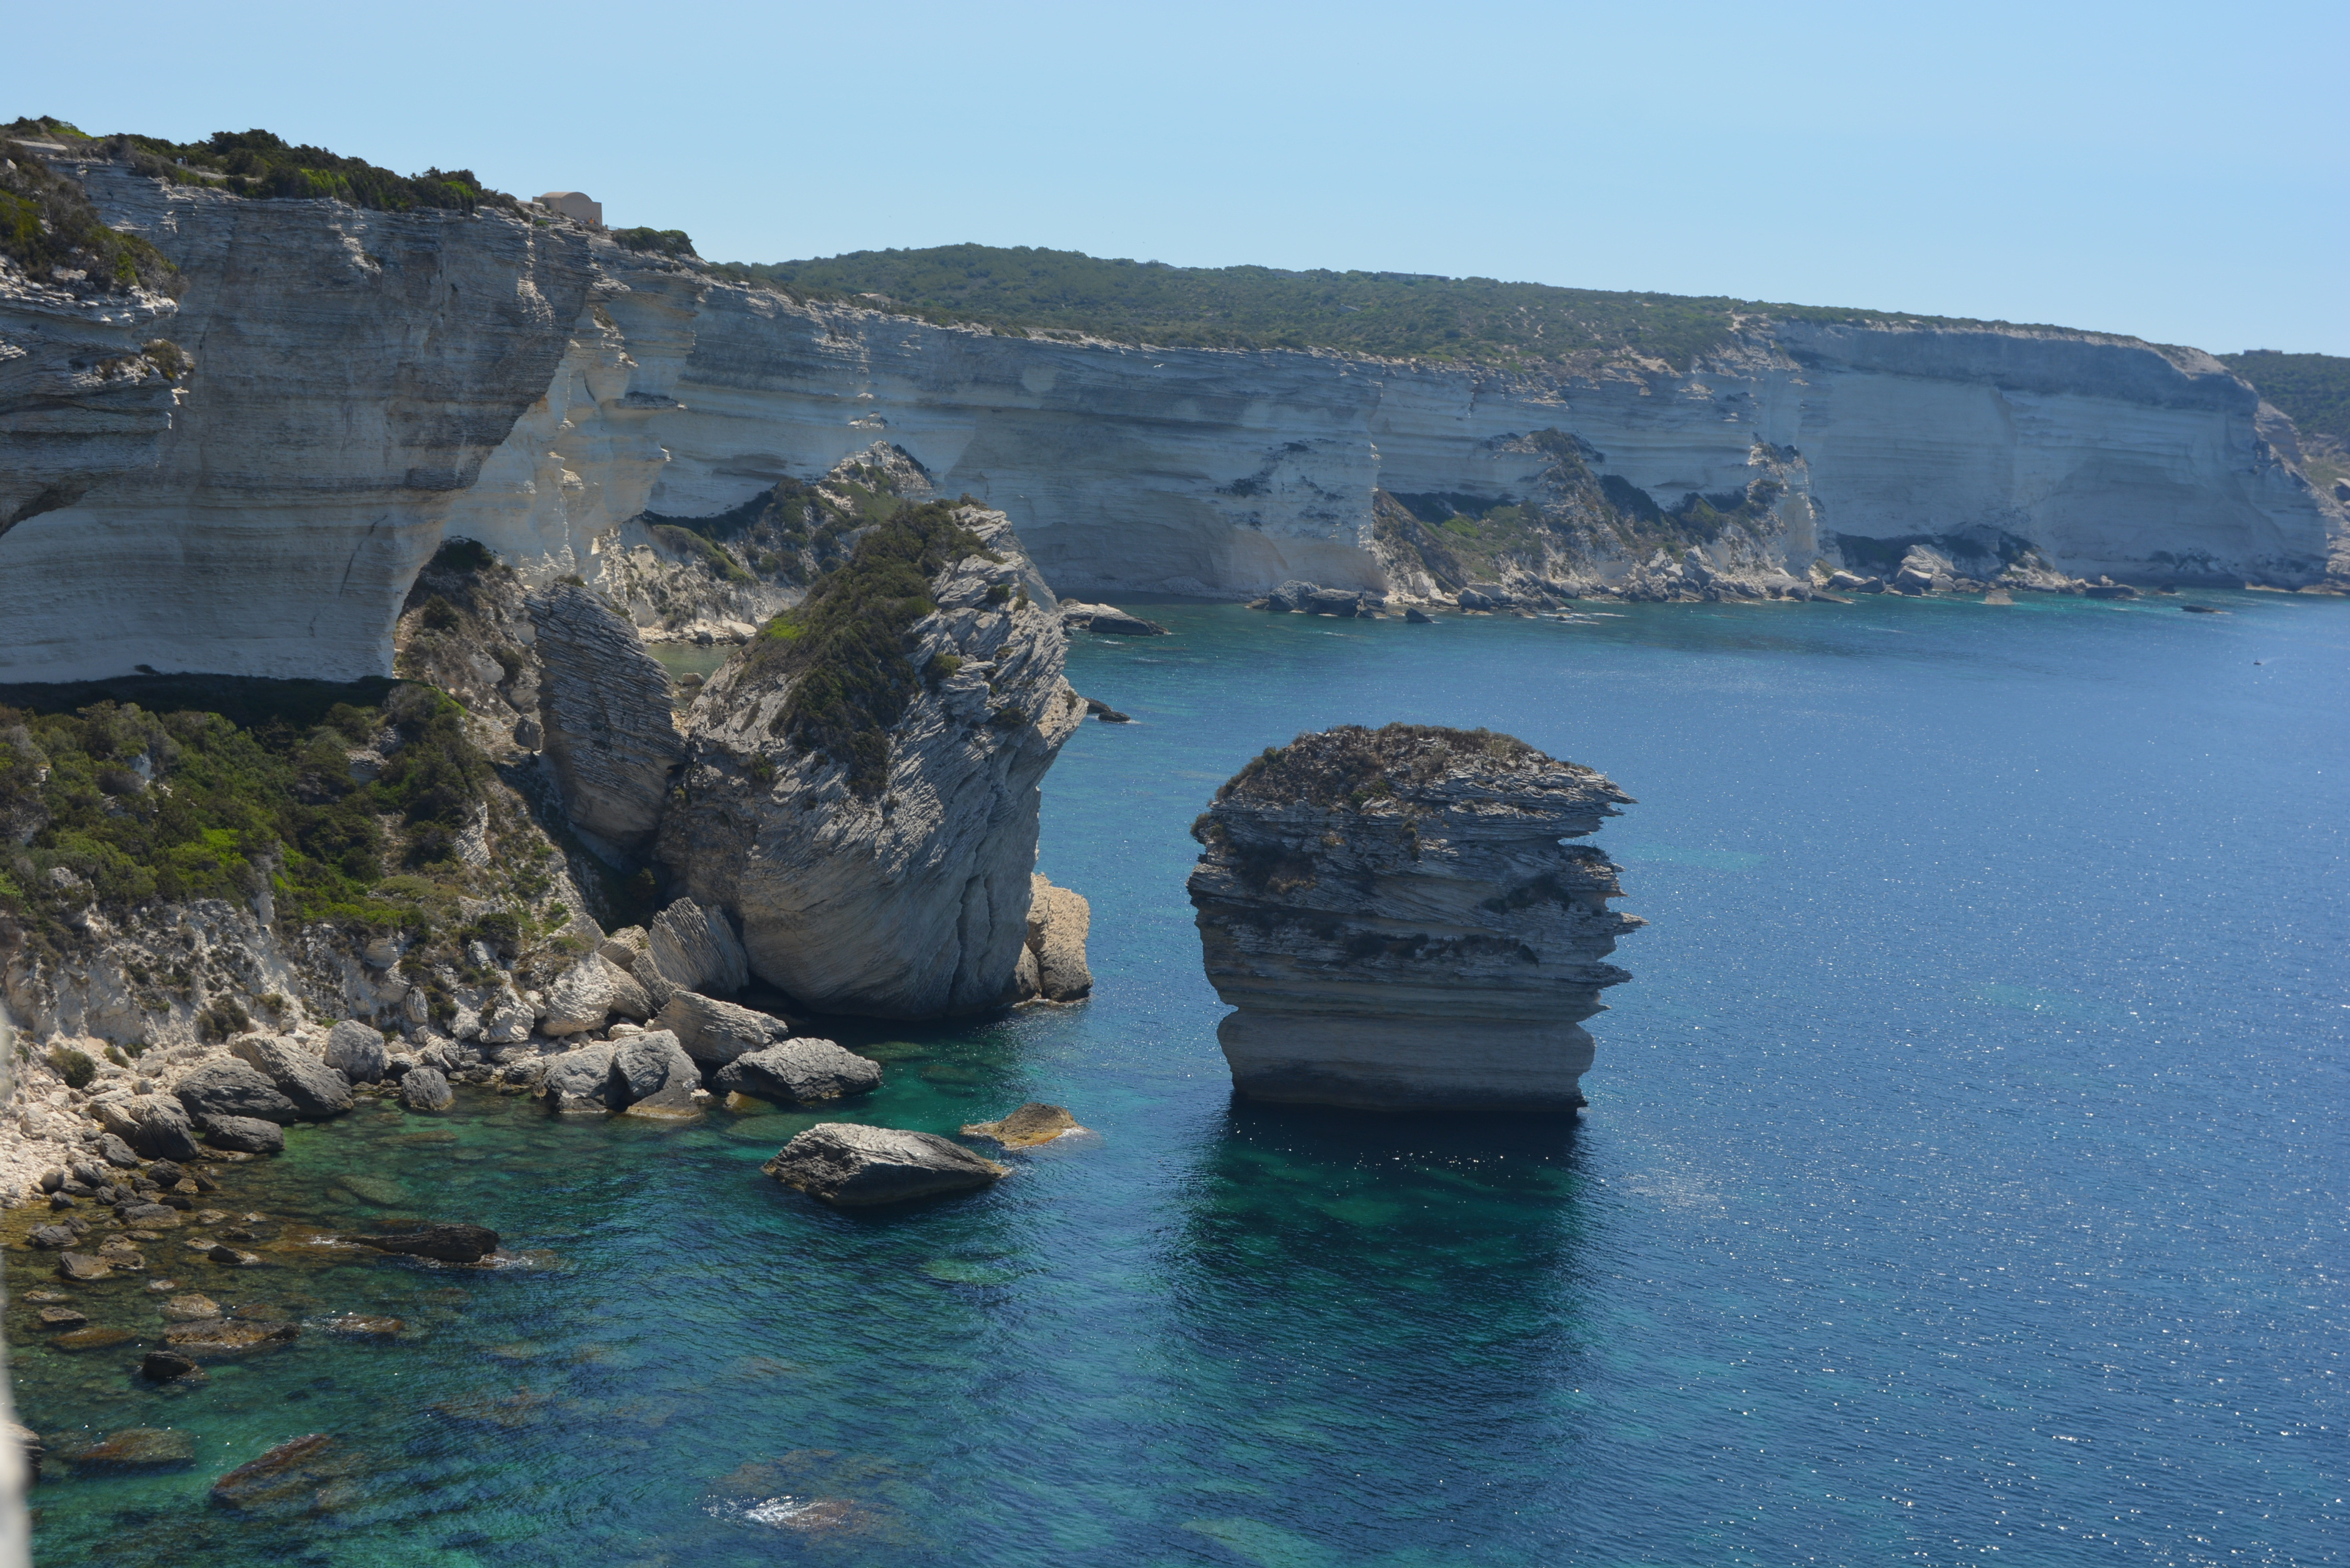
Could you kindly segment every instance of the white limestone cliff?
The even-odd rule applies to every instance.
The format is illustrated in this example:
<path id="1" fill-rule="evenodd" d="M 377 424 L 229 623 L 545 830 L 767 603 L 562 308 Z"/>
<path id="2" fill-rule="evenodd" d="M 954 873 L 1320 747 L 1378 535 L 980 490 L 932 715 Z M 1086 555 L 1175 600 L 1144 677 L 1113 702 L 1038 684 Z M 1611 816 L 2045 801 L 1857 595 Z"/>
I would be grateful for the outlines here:
<path id="1" fill-rule="evenodd" d="M 1769 478 L 1768 508 L 1669 561 L 1604 542 L 1539 566 L 1602 587 L 1690 573 L 1765 585 L 1801 578 L 1814 561 L 1880 571 L 1924 542 L 1978 576 L 2029 547 L 2058 573 L 2137 581 L 2318 583 L 2350 552 L 2345 506 L 2303 479 L 2280 416 L 2201 352 L 2053 328 L 1753 321 L 1698 366 L 1619 360 L 1574 373 L 1523 375 L 1306 352 L 1162 349 L 945 327 L 848 306 L 814 306 L 503 213 L 381 214 L 328 202 L 250 201 L 72 162 L 108 221 L 148 237 L 182 265 L 187 286 L 170 330 L 198 368 L 174 386 L 167 429 L 161 387 L 107 440 L 54 441 L 20 423 L 0 427 L 11 493 L 76 493 L 0 535 L 0 680 L 57 680 L 154 668 L 351 677 L 389 668 L 391 624 L 414 572 L 445 534 L 483 540 L 535 583 L 578 574 L 661 632 L 754 622 L 793 598 L 785 587 L 707 579 L 648 524 L 718 515 L 885 439 L 912 454 L 944 493 L 966 493 L 1015 518 L 1027 551 L 1057 590 L 1254 596 L 1288 578 L 1414 596 L 1449 588 L 1380 537 L 1381 497 L 1495 504 L 1529 498 L 1552 461 L 1534 439 L 1555 431 L 1586 447 L 1590 470 L 1672 509 L 1689 496 L 1731 497 Z M 34 302 L 0 298 L 0 345 L 59 331 Z"/>

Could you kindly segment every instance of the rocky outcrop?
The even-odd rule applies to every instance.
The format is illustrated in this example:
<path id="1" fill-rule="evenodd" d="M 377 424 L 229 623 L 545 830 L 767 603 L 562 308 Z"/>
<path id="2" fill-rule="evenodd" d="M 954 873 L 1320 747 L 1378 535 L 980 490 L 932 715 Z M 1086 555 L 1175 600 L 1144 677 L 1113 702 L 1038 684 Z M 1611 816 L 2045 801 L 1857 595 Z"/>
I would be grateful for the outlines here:
<path id="1" fill-rule="evenodd" d="M 1071 889 L 1055 888 L 1041 873 L 1031 877 L 1031 895 L 1024 945 L 1014 984 L 1019 1000 L 1040 998 L 1053 1002 L 1074 1002 L 1088 996 L 1093 982 L 1087 959 L 1087 941 L 1089 934 L 1090 907 L 1087 900 Z"/>
<path id="2" fill-rule="evenodd" d="M 723 997 L 740 992 L 749 980 L 749 960 L 732 923 L 720 909 L 700 909 L 691 898 L 680 898 L 657 916 L 648 929 L 645 959 L 666 986 Z"/>
<path id="3" fill-rule="evenodd" d="M 266 1034 L 244 1034 L 230 1043 L 231 1053 L 266 1076 L 276 1089 L 292 1104 L 302 1119 L 325 1119 L 348 1111 L 354 1103 L 350 1084 L 343 1075 L 292 1040 Z"/>
<path id="4" fill-rule="evenodd" d="M 984 1187 L 1010 1173 L 1008 1169 L 937 1135 L 852 1124 L 821 1123 L 795 1137 L 761 1168 L 779 1181 L 837 1207 L 869 1207 Z"/>
<path id="5" fill-rule="evenodd" d="M 1115 606 L 1064 599 L 1059 606 L 1064 629 L 1090 631 L 1111 636 L 1169 636 L 1169 628 L 1159 623 L 1131 615 Z"/>
<path id="6" fill-rule="evenodd" d="M 989 1138 L 1007 1148 L 1036 1147 L 1068 1136 L 1087 1134 L 1066 1108 L 1038 1102 L 1028 1102 L 996 1121 L 965 1125 L 962 1129 L 964 1136 Z"/>
<path id="7" fill-rule="evenodd" d="M 711 1066 L 723 1066 L 747 1053 L 790 1037 L 789 1026 L 778 1018 L 682 989 L 673 994 L 656 1018 L 660 1027 L 673 1033 L 690 1056 Z"/>
<path id="8" fill-rule="evenodd" d="M 545 752 L 560 786 L 567 812 L 575 826 L 625 852 L 642 848 L 657 830 L 673 772 L 683 760 L 685 746 L 675 727 L 670 680 L 662 667 L 643 649 L 634 628 L 595 594 L 579 587 L 559 584 L 530 596 L 540 670 L 539 704 Z"/>
<path id="9" fill-rule="evenodd" d="M 882 1078 L 880 1064 L 847 1051 L 834 1042 L 807 1036 L 780 1040 L 738 1055 L 712 1076 L 712 1088 L 721 1093 L 733 1093 L 788 1105 L 818 1104 L 878 1088 Z"/>
<path id="10" fill-rule="evenodd" d="M 1204 850 L 1190 880 L 1210 981 L 1234 1012 L 1218 1028 L 1237 1090 L 1248 1097 L 1378 1109 L 1465 1108 L 1563 1111 L 1582 1106 L 1578 1079 L 1593 1060 L 1594 1042 L 1578 1022 L 1602 1010 L 1600 992 L 1630 977 L 1602 960 L 1639 919 L 1607 909 L 1619 892 L 1617 869 L 1596 847 L 1562 842 L 1589 835 L 1629 798 L 1601 774 L 1491 732 L 1392 725 L 1376 732 L 1352 726 L 1309 735 L 1259 758 L 1223 786 L 1193 829 Z"/>
<path id="11" fill-rule="evenodd" d="M 993 1007 L 1012 996 L 1025 944 L 1042 776 L 1085 712 L 1062 674 L 1066 644 L 1054 601 L 1003 514 L 966 504 L 905 505 L 862 536 L 853 556 L 801 608 L 712 678 L 688 712 L 693 755 L 662 831 L 659 855 L 695 901 L 735 913 L 752 971 L 811 1010 L 894 1017 L 930 1017 Z M 920 581 L 932 608 L 913 615 L 905 585 Z"/>

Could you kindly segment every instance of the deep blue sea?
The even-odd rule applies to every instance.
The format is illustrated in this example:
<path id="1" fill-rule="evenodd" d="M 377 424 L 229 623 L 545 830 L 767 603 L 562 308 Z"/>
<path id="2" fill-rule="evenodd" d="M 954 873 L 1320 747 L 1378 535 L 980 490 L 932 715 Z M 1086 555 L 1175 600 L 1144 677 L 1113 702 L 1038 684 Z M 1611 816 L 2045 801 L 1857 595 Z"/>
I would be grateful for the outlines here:
<path id="1" fill-rule="evenodd" d="M 446 1119 L 367 1109 L 224 1179 L 276 1248 L 265 1269 L 187 1264 L 172 1276 L 248 1314 L 398 1314 L 407 1329 L 380 1345 L 323 1333 L 165 1394 L 128 1376 L 140 1345 L 67 1355 L 26 1324 L 33 1258 L 11 1250 L 9 1329 L 20 1415 L 57 1444 L 136 1424 L 194 1433 L 196 1463 L 154 1475 L 65 1475 L 38 1490 L 40 1562 L 66 1564 L 1253 1564 L 1263 1568 L 1544 1568 L 1562 1564 L 2315 1564 L 2350 1560 L 2344 1051 L 2350 1030 L 2350 604 L 2261 593 L 2136 602 L 1633 607 L 1589 622 L 1354 623 L 1162 604 L 1173 638 L 1080 642 L 1071 679 L 1140 722 L 1084 726 L 1045 783 L 1043 871 L 1093 900 L 1094 1000 L 958 1027 L 843 1029 L 888 1075 L 852 1118 L 945 1132 L 1035 1098 L 1068 1106 L 1100 1141 L 1032 1158 L 993 1190 L 890 1213 L 831 1213 L 760 1177 L 757 1164 L 816 1115 L 770 1114 L 671 1132 L 547 1123 L 526 1102 L 471 1096 Z M 1184 890 L 1192 817 L 1250 754 L 1313 727 L 1393 720 L 1496 728 L 1607 773 L 1639 802 L 1600 833 L 1647 927 L 1626 940 L 1579 1118 L 1391 1117 L 1235 1104 Z M 436 1272 L 285 1245 L 311 1230 L 399 1212 L 494 1224 L 536 1267 Z M 334 1436 L 343 1473 L 275 1517 L 247 1520 L 203 1501 L 221 1471 L 307 1431 Z M 156 1295 L 133 1280 L 81 1288 L 91 1318 L 154 1334 Z"/>

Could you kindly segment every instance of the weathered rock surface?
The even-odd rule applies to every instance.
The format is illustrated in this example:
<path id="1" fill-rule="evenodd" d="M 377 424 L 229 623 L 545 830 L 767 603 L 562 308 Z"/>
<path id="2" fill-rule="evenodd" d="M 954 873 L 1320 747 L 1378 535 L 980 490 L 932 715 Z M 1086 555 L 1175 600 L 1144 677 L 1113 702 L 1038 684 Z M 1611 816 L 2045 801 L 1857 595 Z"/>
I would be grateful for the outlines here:
<path id="1" fill-rule="evenodd" d="M 556 1115 L 601 1115 L 614 1107 L 606 1094 L 615 1046 L 607 1043 L 595 1043 L 546 1059 L 538 1092 Z"/>
<path id="2" fill-rule="evenodd" d="M 788 660 L 733 659 L 710 680 L 688 713 L 695 751 L 684 780 L 686 800 L 665 821 L 660 854 L 699 902 L 736 912 L 753 971 L 812 1010 L 895 1017 L 929 1017 L 998 1006 L 1013 985 L 1024 944 L 1042 776 L 1085 711 L 1062 675 L 1066 645 L 1054 600 L 1002 514 L 965 504 L 951 514 L 969 542 L 939 529 L 941 553 L 953 556 L 929 577 L 934 609 L 903 634 L 904 702 L 866 775 L 821 749 L 798 747 L 777 736 L 798 678 Z"/>
<path id="3" fill-rule="evenodd" d="M 177 1099 L 161 1095 L 140 1095 L 118 1101 L 100 1101 L 92 1107 L 101 1127 L 121 1140 L 133 1154 L 153 1159 L 175 1160 L 197 1158 L 202 1152 L 193 1127 L 182 1105 Z"/>
<path id="4" fill-rule="evenodd" d="M 685 748 L 673 722 L 671 691 L 667 672 L 642 647 L 634 627 L 594 591 L 558 583 L 532 594 L 529 603 L 541 668 L 540 703 L 544 749 L 560 786 L 567 815 L 577 827 L 624 851 L 646 846 L 658 827 L 672 772 L 683 760 Z"/>
<path id="5" fill-rule="evenodd" d="M 399 1100 L 403 1108 L 414 1112 L 439 1112 L 451 1108 L 454 1103 L 453 1090 L 443 1074 L 436 1068 L 419 1066 L 403 1075 L 400 1083 Z"/>
<path id="6" fill-rule="evenodd" d="M 205 1062 L 181 1077 L 173 1091 L 185 1110 L 201 1124 L 210 1126 L 220 1118 L 255 1119 L 284 1125 L 302 1119 L 299 1109 L 268 1076 L 244 1060 L 229 1059 Z"/>
<path id="7" fill-rule="evenodd" d="M 239 1036 L 230 1043 L 231 1053 L 267 1076 L 277 1091 L 292 1103 L 303 1119 L 326 1119 L 348 1111 L 354 1104 L 349 1080 L 294 1041 L 275 1035 L 254 1033 Z"/>
<path id="8" fill-rule="evenodd" d="M 242 1153 L 271 1155 L 282 1153 L 286 1145 L 283 1127 L 276 1121 L 239 1116 L 211 1115 L 202 1120 L 205 1139 L 216 1147 Z"/>
<path id="9" fill-rule="evenodd" d="M 560 1037 L 601 1028 L 613 1012 L 619 981 L 634 982 L 598 953 L 592 953 L 559 976 L 549 989 L 546 998 L 546 1015 L 538 1022 L 539 1032 L 548 1036 Z"/>
<path id="10" fill-rule="evenodd" d="M 1210 980 L 1234 1012 L 1218 1029 L 1238 1090 L 1252 1097 L 1379 1109 L 1470 1108 L 1562 1111 L 1583 1105 L 1577 1081 L 1593 1059 L 1593 1040 L 1578 1022 L 1601 1010 L 1599 992 L 1630 977 L 1602 960 L 1639 919 L 1608 910 L 1619 872 L 1597 848 L 1560 842 L 1592 833 L 1628 798 L 1603 775 L 1488 732 L 1392 725 L 1375 732 L 1352 726 L 1309 735 L 1258 759 L 1221 789 L 1193 831 L 1205 848 L 1190 881 Z"/>
<path id="11" fill-rule="evenodd" d="M 372 1025 L 355 1020 L 347 1020 L 335 1025 L 328 1036 L 325 1064 L 340 1073 L 352 1084 L 380 1082 L 384 1075 L 388 1054 L 383 1034 Z"/>
<path id="12" fill-rule="evenodd" d="M 479 1225 L 440 1223 L 404 1232 L 355 1235 L 348 1239 L 380 1251 L 462 1263 L 476 1262 L 495 1251 L 501 1240 L 495 1231 Z"/>
<path id="13" fill-rule="evenodd" d="M 963 1136 L 990 1138 L 1008 1148 L 1033 1147 L 1051 1142 L 1064 1136 L 1087 1132 L 1065 1107 L 1030 1101 L 998 1120 L 962 1126 Z"/>
<path id="14" fill-rule="evenodd" d="M 695 1114 L 698 1108 L 691 1094 L 701 1086 L 700 1067 L 682 1047 L 677 1035 L 664 1029 L 631 1036 L 614 1045 L 607 1083 L 607 1100 L 615 1110 L 644 1116 Z"/>
<path id="15" fill-rule="evenodd" d="M 660 1029 L 672 1033 L 691 1057 L 708 1065 L 722 1066 L 745 1054 L 789 1037 L 789 1026 L 778 1018 L 682 989 L 673 993 L 655 1021 Z"/>
<path id="16" fill-rule="evenodd" d="M 725 914 L 719 908 L 702 909 L 691 898 L 680 898 L 656 916 L 648 930 L 645 960 L 670 987 L 721 997 L 737 993 L 748 981 L 749 967 L 743 945 Z M 665 992 L 660 1002 L 665 1006 L 669 998 Z"/>
<path id="17" fill-rule="evenodd" d="M 173 1323 L 194 1322 L 221 1317 L 219 1305 L 211 1298 L 197 1293 L 172 1296 L 166 1301 L 161 1310 L 166 1320 Z"/>
<path id="18" fill-rule="evenodd" d="M 1039 996 L 1052 1002 L 1072 1002 L 1088 996 L 1093 981 L 1085 954 L 1090 922 L 1090 903 L 1072 889 L 1056 888 L 1039 873 L 1031 877 L 1031 900 L 1026 923 L 1025 957 L 1021 969 L 1021 996 Z"/>
<path id="19" fill-rule="evenodd" d="M 786 1104 L 816 1104 L 878 1088 L 883 1074 L 879 1064 L 824 1039 L 799 1037 L 781 1040 L 734 1057 L 712 1077 L 712 1088 L 719 1094 L 744 1094 L 760 1099 Z"/>
<path id="20" fill-rule="evenodd" d="M 93 1255 L 68 1251 L 58 1254 L 58 1272 L 61 1277 L 76 1282 L 90 1282 L 112 1277 L 112 1270 L 109 1263 Z"/>
<path id="21" fill-rule="evenodd" d="M 987 1186 L 1010 1170 L 937 1135 L 851 1124 L 822 1123 L 796 1136 L 762 1168 L 778 1180 L 840 1208 L 874 1206 Z"/>

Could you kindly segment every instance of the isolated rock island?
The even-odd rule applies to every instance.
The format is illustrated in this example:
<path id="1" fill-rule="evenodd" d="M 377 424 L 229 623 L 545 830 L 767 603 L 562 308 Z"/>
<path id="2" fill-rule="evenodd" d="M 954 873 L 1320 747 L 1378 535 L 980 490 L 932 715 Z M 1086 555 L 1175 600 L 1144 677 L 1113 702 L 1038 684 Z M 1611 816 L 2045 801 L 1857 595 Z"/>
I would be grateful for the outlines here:
<path id="1" fill-rule="evenodd" d="M 1237 1091 L 1250 1098 L 1384 1110 L 1482 1109 L 1568 1112 L 1585 1105 L 1578 1080 L 1594 1060 L 1594 1041 L 1580 1022 L 1603 1009 L 1599 992 L 1631 977 L 1606 960 L 1618 937 L 1645 922 L 1607 906 L 1621 894 L 1617 867 L 1596 846 L 1563 842 L 1590 834 L 1631 798 L 1603 775 L 1496 732 L 1393 724 L 1377 731 L 1345 725 L 1265 752 L 1223 785 L 1192 830 L 1204 849 L 1189 881 L 1211 982 L 1233 1012 L 1218 1028 Z"/>

